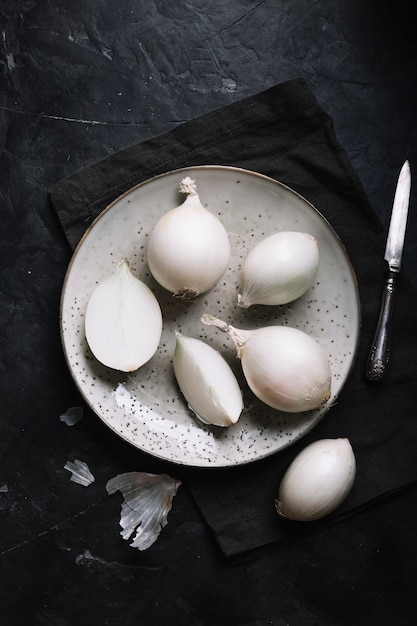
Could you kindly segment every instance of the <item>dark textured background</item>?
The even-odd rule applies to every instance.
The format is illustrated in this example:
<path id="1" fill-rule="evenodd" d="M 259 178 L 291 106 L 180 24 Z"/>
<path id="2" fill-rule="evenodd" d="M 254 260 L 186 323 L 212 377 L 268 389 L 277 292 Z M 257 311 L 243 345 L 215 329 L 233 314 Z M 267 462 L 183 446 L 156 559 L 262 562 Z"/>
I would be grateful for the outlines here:
<path id="1" fill-rule="evenodd" d="M 115 3 L 108 0 L 3 0 L 0 7 L 0 190 L 1 232 L 0 298 L 2 407 L 0 413 L 0 486 L 8 485 L 0 494 L 1 563 L 0 624 L 200 624 L 322 626 L 416 624 L 417 488 L 399 493 L 340 524 L 320 530 L 289 545 L 277 546 L 232 562 L 225 560 L 184 486 L 179 489 L 167 525 L 157 543 L 144 554 L 131 549 L 119 536 L 120 498 L 106 496 L 103 487 L 108 478 L 134 464 L 134 452 L 107 431 L 97 418 L 89 414 L 75 427 L 67 427 L 58 417 L 69 407 L 81 403 L 66 366 L 60 343 L 58 320 L 60 289 L 71 254 L 48 199 L 48 190 L 63 177 L 119 149 L 172 128 L 189 119 L 297 76 L 305 78 L 323 109 L 333 117 L 336 133 L 383 223 L 388 225 L 396 177 L 405 157 L 416 167 L 416 82 L 417 30 L 411 15 L 412 2 L 315 1 L 183 0 L 140 0 Z M 417 213 L 413 190 L 404 260 L 405 270 L 417 285 Z M 87 461 L 97 480 L 87 490 L 71 482 L 64 463 L 75 456 Z"/>

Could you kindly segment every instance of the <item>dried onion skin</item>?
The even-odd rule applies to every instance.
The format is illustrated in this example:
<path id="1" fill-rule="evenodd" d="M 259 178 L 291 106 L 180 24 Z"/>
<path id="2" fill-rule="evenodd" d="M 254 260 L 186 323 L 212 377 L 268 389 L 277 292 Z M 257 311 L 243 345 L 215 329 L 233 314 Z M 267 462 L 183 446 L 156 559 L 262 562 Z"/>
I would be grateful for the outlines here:
<path id="1" fill-rule="evenodd" d="M 120 524 L 122 528 L 121 535 L 126 541 L 135 533 L 130 546 L 142 551 L 147 549 L 157 540 L 162 529 L 167 523 L 168 514 L 172 507 L 173 498 L 182 482 L 165 474 L 154 474 L 143 472 L 129 472 L 115 476 L 107 482 L 106 487 L 109 496 L 117 491 L 122 493 L 124 500 L 121 511 Z"/>

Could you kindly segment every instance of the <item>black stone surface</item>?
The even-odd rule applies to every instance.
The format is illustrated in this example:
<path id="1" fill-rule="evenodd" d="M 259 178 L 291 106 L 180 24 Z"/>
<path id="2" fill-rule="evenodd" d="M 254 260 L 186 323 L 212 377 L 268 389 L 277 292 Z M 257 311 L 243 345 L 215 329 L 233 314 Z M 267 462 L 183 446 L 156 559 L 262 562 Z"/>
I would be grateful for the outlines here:
<path id="1" fill-rule="evenodd" d="M 3 0 L 0 9 L 1 43 L 0 70 L 0 209 L 1 213 L 0 318 L 1 329 L 0 496 L 0 623 L 7 625 L 35 624 L 128 625 L 132 624 L 325 625 L 416 625 L 417 487 L 400 492 L 340 524 L 319 530 L 288 545 L 275 546 L 233 561 L 224 558 L 184 485 L 179 489 L 168 525 L 152 548 L 140 554 L 119 537 L 120 499 L 105 494 L 105 481 L 134 464 L 134 454 L 91 414 L 71 428 L 58 419 L 67 408 L 81 403 L 65 363 L 60 342 L 58 318 L 60 291 L 71 253 L 49 202 L 48 191 L 61 178 L 117 150 L 174 127 L 182 122 L 291 78 L 304 77 L 324 109 L 332 116 L 338 136 L 384 225 L 388 225 L 397 173 L 406 157 L 416 166 L 416 35 L 411 2 L 272 1 L 129 1 L 117 4 L 108 0 L 69 1 Z M 415 192 L 413 188 L 403 269 L 417 285 L 417 225 Z M 64 466 L 68 458 L 82 458 L 94 469 L 96 481 L 86 489 L 70 481 Z M 157 465 L 149 458 L 145 470 L 152 471 Z"/>

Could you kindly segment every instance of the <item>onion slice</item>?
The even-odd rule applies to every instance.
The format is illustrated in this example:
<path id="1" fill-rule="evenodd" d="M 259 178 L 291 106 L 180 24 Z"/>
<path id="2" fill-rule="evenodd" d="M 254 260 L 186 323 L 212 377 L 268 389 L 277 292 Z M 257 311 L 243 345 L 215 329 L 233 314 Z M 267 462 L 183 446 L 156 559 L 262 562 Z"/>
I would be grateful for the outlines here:
<path id="1" fill-rule="evenodd" d="M 243 409 L 242 393 L 236 378 L 231 368 L 222 355 L 211 346 L 200 340 L 182 335 L 176 332 L 176 344 L 173 362 L 175 375 L 180 388 L 191 409 L 203 423 L 223 427 L 227 427 L 237 422 Z"/>

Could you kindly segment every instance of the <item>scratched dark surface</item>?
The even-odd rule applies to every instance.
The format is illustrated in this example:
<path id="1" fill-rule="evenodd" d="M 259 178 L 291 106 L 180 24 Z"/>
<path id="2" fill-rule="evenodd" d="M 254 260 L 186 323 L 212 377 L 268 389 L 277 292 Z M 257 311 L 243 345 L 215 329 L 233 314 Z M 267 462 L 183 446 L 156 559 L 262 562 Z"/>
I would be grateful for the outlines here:
<path id="1" fill-rule="evenodd" d="M 48 198 L 48 190 L 62 178 L 122 148 L 168 130 L 188 120 L 292 78 L 304 77 L 323 109 L 331 115 L 339 139 L 384 225 L 388 226 L 396 177 L 405 158 L 417 167 L 416 90 L 417 33 L 409 2 L 317 1 L 184 0 L 140 0 L 114 3 L 109 0 L 3 0 L 0 7 L 0 164 L 1 257 L 0 310 L 1 336 L 0 367 L 2 407 L 0 414 L 0 623 L 6 626 L 26 624 L 64 625 L 203 624 L 298 626 L 416 625 L 417 487 L 400 492 L 339 525 L 323 529 L 290 545 L 277 546 L 236 561 L 226 561 L 186 489 L 181 486 L 166 528 L 149 552 L 138 553 L 119 537 L 120 500 L 102 493 L 106 479 L 119 471 L 129 451 L 92 416 L 69 428 L 58 418 L 67 408 L 81 403 L 61 353 L 58 319 L 60 291 L 71 254 Z M 413 189 L 404 257 L 404 270 L 417 285 L 417 212 Z M 86 489 L 69 481 L 64 462 L 79 455 L 97 470 L 95 483 Z"/>

